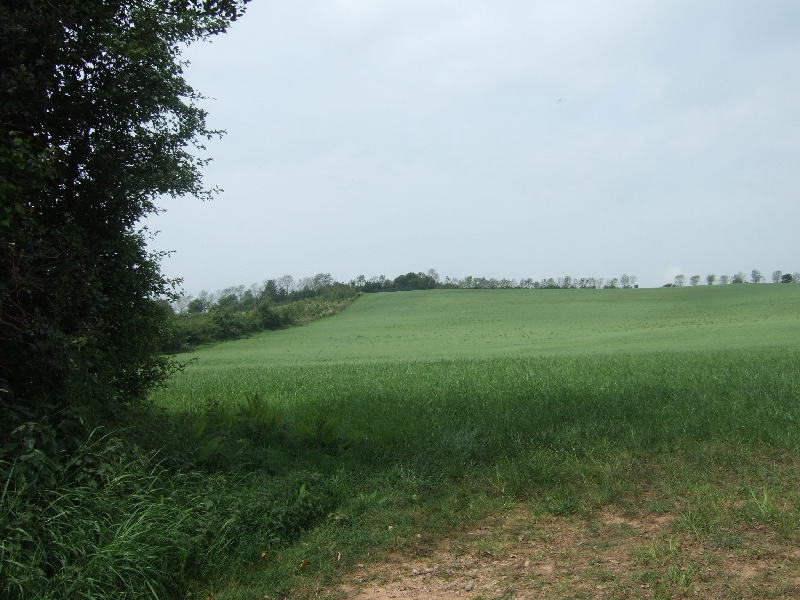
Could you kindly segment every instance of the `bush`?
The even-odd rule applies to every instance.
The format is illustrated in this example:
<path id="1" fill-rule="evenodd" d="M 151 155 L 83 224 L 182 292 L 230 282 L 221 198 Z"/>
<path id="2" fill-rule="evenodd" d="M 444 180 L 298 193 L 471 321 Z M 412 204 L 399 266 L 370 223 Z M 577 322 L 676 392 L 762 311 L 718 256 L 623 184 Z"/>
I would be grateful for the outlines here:
<path id="1" fill-rule="evenodd" d="M 2 571 L 1 589 L 5 598 L 54 597 L 72 598 L 157 597 L 175 588 L 167 573 L 179 575 L 189 553 L 191 541 L 188 531 L 183 531 L 186 519 L 180 507 L 186 502 L 165 486 L 163 472 L 153 460 L 116 438 L 95 436 L 68 455 L 51 453 L 44 442 L 55 433 L 42 423 L 31 423 L 15 432 L 14 439 L 27 448 L 12 458 L 6 455 L 0 464 L 5 492 L 0 503 L 0 567 Z"/>
<path id="2" fill-rule="evenodd" d="M 199 581 L 206 581 L 248 562 L 262 551 L 284 548 L 326 516 L 342 501 L 332 481 L 300 467 L 279 476 L 266 469 L 265 448 L 282 434 L 277 427 L 282 418 L 256 394 L 233 409 L 210 403 L 200 414 L 168 416 L 162 413 L 126 412 L 128 440 L 96 430 L 88 440 L 67 451 L 57 440 L 66 437 L 44 422 L 29 422 L 16 429 L 0 456 L 0 597 L 12 600 L 32 598 L 87 599 L 175 597 Z"/>
<path id="3" fill-rule="evenodd" d="M 283 324 L 281 317 L 276 311 L 274 311 L 269 303 L 263 301 L 258 308 L 258 312 L 261 322 L 262 327 L 266 329 L 276 329 L 282 326 Z"/>

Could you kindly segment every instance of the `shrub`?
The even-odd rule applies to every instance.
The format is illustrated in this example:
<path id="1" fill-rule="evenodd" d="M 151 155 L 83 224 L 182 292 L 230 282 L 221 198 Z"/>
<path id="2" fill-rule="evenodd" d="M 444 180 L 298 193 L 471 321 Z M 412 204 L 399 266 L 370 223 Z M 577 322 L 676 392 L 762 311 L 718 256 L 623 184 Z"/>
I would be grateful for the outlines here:
<path id="1" fill-rule="evenodd" d="M 277 329 L 283 324 L 280 316 L 277 312 L 273 310 L 268 302 L 263 302 L 258 307 L 258 311 L 262 326 L 266 329 Z"/>

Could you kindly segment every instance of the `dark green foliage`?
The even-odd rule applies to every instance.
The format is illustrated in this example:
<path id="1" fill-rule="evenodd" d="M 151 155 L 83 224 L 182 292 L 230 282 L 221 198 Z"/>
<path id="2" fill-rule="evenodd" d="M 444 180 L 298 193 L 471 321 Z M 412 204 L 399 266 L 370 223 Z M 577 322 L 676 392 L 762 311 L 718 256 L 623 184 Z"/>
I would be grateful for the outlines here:
<path id="1" fill-rule="evenodd" d="M 177 583 L 193 545 L 187 520 L 181 506 L 185 502 L 166 478 L 158 464 L 116 438 L 101 438 L 82 445 L 66 460 L 48 456 L 35 444 L 12 463 L 2 461 L 4 492 L 0 506 L 0 537 L 2 541 L 2 571 L 0 575 L 0 593 L 6 598 L 61 597 L 66 598 L 161 597 Z M 46 479 L 32 477 L 34 464 L 48 472 Z M 174 573 L 178 576 L 172 579 L 166 573 Z"/>
<path id="2" fill-rule="evenodd" d="M 297 430 L 300 435 L 313 445 L 327 452 L 337 452 L 341 454 L 348 453 L 364 436 L 358 433 L 352 434 L 345 433 L 337 418 L 324 418 L 317 416 L 298 423 Z"/>
<path id="3" fill-rule="evenodd" d="M 160 194 L 205 196 L 200 179 L 201 161 L 187 149 L 212 133 L 205 128 L 205 113 L 193 103 L 197 96 L 181 77 L 180 45 L 222 31 L 243 11 L 243 0 L 131 2 L 127 0 L 103 2 L 10 0 L 0 4 L 0 385 L 4 410 L 30 416 L 74 404 L 103 404 L 137 399 L 172 371 L 171 362 L 155 354 L 168 331 L 169 315 L 155 300 L 171 293 L 172 284 L 159 273 L 158 256 L 147 253 L 145 233 L 135 228 L 140 218 L 157 210 L 154 201 Z M 4 435 L 8 437 L 10 420 L 3 420 Z"/>
<path id="4" fill-rule="evenodd" d="M 282 319 L 276 310 L 274 310 L 268 302 L 262 302 L 257 308 L 259 316 L 261 320 L 261 324 L 264 329 L 278 329 L 282 324 Z"/>
<path id="5" fill-rule="evenodd" d="M 140 443 L 162 445 L 160 452 L 146 451 L 116 437 L 95 435 L 75 450 L 69 459 L 48 455 L 47 449 L 39 446 L 42 436 L 20 431 L 29 448 L 13 462 L 0 461 L 3 490 L 0 500 L 0 595 L 8 600 L 27 598 L 152 598 L 173 597 L 195 581 L 219 574 L 261 551 L 283 548 L 331 512 L 341 500 L 332 481 L 301 468 L 275 475 L 263 470 L 231 470 L 231 463 L 240 452 L 234 444 L 219 445 L 208 456 L 184 457 L 175 443 L 192 432 L 178 420 L 161 424 L 175 437 L 165 448 L 163 439 L 140 436 L 156 430 L 145 414 L 128 435 Z M 271 428 L 275 425 L 274 414 L 266 418 L 262 404 L 256 397 L 242 407 L 243 412 L 256 408 L 251 418 Z M 249 425 L 245 421 L 232 423 L 238 437 Z"/>
<path id="6" fill-rule="evenodd" d="M 190 314 L 201 313 L 206 311 L 208 307 L 202 299 L 198 298 L 190 301 L 187 306 L 187 312 Z"/>
<path id="7" fill-rule="evenodd" d="M 287 293 L 278 293 L 274 280 L 269 280 L 259 291 L 245 290 L 241 287 L 224 290 L 216 300 L 205 292 L 198 298 L 190 300 L 182 313 L 172 315 L 168 338 L 162 342 L 162 350 L 169 352 L 177 352 L 191 349 L 201 344 L 235 339 L 265 330 L 273 330 L 296 324 L 301 324 L 336 313 L 345 307 L 361 293 L 349 285 L 332 282 L 314 288 L 306 287 Z M 312 282 L 323 276 L 316 276 Z"/>
<path id="8" fill-rule="evenodd" d="M 417 290 L 434 289 L 438 283 L 433 278 L 422 273 L 417 273 L 409 272 L 408 274 L 398 276 L 392 283 L 392 287 L 393 291 L 404 291 Z"/>

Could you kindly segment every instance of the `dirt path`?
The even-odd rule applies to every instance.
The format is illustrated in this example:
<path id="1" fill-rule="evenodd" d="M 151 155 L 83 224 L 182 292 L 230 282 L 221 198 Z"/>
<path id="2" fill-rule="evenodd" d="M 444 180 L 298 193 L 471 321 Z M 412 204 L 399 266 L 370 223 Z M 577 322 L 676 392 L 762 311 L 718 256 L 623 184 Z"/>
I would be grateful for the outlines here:
<path id="1" fill-rule="evenodd" d="M 800 551 L 765 528 L 753 527 L 730 533 L 720 533 L 702 542 L 688 533 L 674 531 L 670 514 L 604 512 L 588 517 L 578 515 L 533 517 L 521 508 L 507 514 L 488 518 L 477 528 L 428 544 L 421 532 L 402 554 L 391 555 L 385 564 L 358 567 L 340 588 L 341 596 L 361 600 L 407 599 L 594 598 L 665 598 L 688 597 L 723 598 L 800 598 Z"/>

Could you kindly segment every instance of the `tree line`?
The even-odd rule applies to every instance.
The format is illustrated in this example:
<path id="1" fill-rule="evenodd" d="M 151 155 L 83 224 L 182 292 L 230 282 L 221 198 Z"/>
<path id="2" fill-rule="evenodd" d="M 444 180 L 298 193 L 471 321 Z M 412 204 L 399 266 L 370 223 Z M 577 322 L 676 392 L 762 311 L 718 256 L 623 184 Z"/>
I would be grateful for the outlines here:
<path id="1" fill-rule="evenodd" d="M 415 273 L 411 272 L 399 276 L 393 280 L 383 276 L 373 277 L 368 280 L 362 275 L 348 284 L 364 292 L 402 291 L 432 289 L 603 289 L 636 288 L 638 279 L 635 275 L 623 275 L 619 278 L 601 278 L 589 277 L 575 278 L 568 276 L 535 280 L 531 278 L 513 279 L 505 278 L 501 279 L 467 276 L 461 279 L 446 277 L 442 280 L 434 268 L 425 273 L 421 272 Z"/>
<path id="2" fill-rule="evenodd" d="M 765 276 L 757 269 L 753 269 L 749 277 L 743 272 L 738 272 L 732 276 L 711 274 L 706 276 L 704 282 L 707 285 L 720 285 L 750 283 L 758 284 L 767 282 Z M 800 283 L 800 272 L 790 273 L 785 273 L 779 270 L 777 270 L 772 273 L 771 279 L 772 283 Z M 665 284 L 663 287 L 684 287 L 687 283 L 687 278 L 684 274 L 680 274 L 674 277 L 674 282 Z M 694 275 L 688 278 L 689 285 L 696 286 L 700 284 L 702 279 L 700 275 Z"/>
<path id="3" fill-rule="evenodd" d="M 261 331 L 277 329 L 291 325 L 304 323 L 333 314 L 344 308 L 361 293 L 350 285 L 334 281 L 328 273 L 295 281 L 291 276 L 268 280 L 260 285 L 228 287 L 213 294 L 203 290 L 196 298 L 191 296 L 179 296 L 171 303 L 162 300 L 162 305 L 171 316 L 169 334 L 161 349 L 167 353 L 190 349 L 200 344 L 233 339 Z"/>

